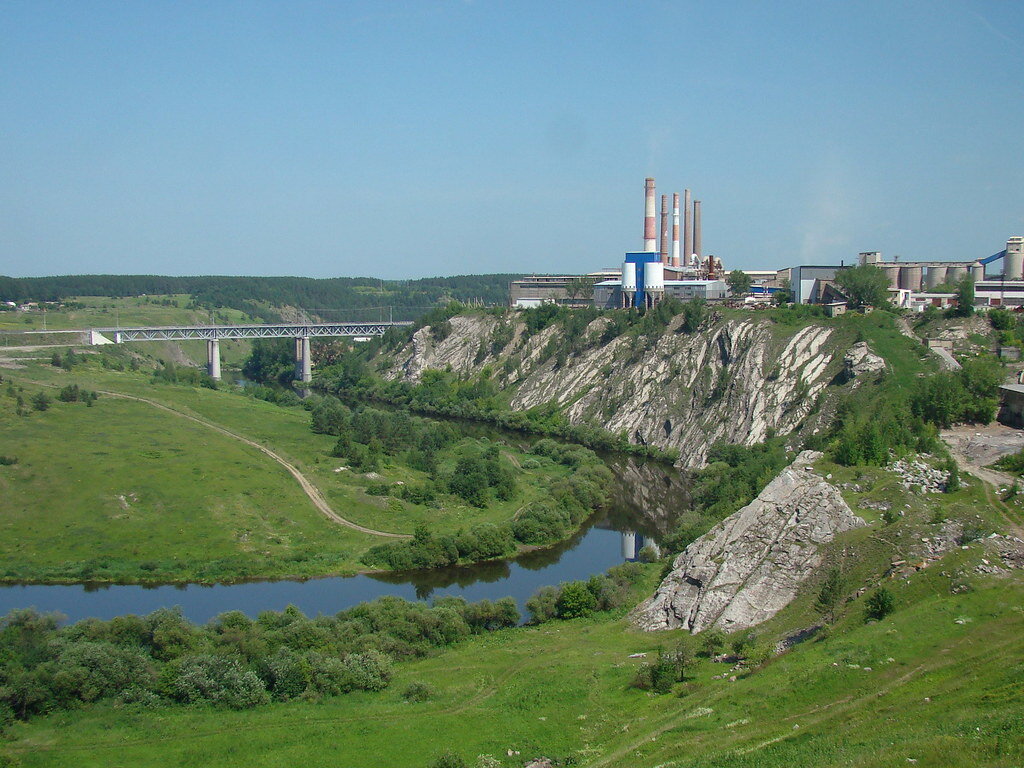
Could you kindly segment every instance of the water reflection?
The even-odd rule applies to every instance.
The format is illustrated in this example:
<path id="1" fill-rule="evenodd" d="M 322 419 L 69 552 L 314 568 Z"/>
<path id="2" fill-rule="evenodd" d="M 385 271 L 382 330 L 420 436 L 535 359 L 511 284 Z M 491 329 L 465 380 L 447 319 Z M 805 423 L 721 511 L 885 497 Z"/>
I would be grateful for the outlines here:
<path id="1" fill-rule="evenodd" d="M 280 611 L 292 603 L 308 615 L 332 614 L 359 603 L 389 594 L 412 600 L 425 600 L 448 595 L 460 596 L 471 601 L 512 596 L 522 608 L 525 602 L 539 587 L 590 577 L 624 561 L 637 560 L 644 546 L 658 547 L 690 500 L 684 477 L 672 468 L 625 457 L 604 457 L 615 476 L 607 511 L 588 520 L 578 534 L 554 547 L 522 553 L 517 559 L 417 572 L 372 574 L 293 581 L 257 582 L 227 585 L 182 584 L 153 586 L 90 584 L 68 585 L 20 585 L 0 587 L 0 615 L 17 608 L 34 607 L 42 611 L 58 611 L 73 621 L 88 617 L 108 618 L 128 613 L 145 614 L 162 607 L 180 606 L 187 617 L 201 623 L 226 610 L 240 610 L 253 617 L 266 610 Z"/>

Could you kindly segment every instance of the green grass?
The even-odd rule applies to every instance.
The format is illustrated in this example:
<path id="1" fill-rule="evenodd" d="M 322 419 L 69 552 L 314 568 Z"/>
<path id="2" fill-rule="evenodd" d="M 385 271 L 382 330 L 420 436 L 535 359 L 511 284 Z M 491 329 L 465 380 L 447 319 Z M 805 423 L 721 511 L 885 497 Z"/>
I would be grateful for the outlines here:
<path id="1" fill-rule="evenodd" d="M 141 403 L 104 396 L 93 407 L 55 402 L 49 410 L 21 417 L 14 414 L 14 401 L 6 395 L 0 401 L 0 429 L 3 433 L 3 454 L 16 456 L 19 462 L 0 471 L 0 578 L 7 580 L 196 580 L 239 579 L 257 576 L 309 575 L 357 570 L 358 555 L 377 539 L 333 524 L 318 513 L 287 471 L 255 449 L 187 420 Z"/>
<path id="2" fill-rule="evenodd" d="M 828 640 L 804 642 L 752 672 L 741 672 L 730 682 L 728 665 L 703 660 L 670 695 L 657 696 L 628 687 L 639 662 L 627 656 L 674 644 L 679 633 L 642 634 L 609 616 L 502 631 L 470 640 L 435 657 L 399 665 L 392 687 L 378 694 L 357 694 L 323 701 L 280 704 L 245 712 L 164 708 L 151 711 L 97 705 L 14 726 L 7 749 L 27 766 L 194 765 L 310 766 L 367 765 L 386 767 L 425 766 L 444 749 L 453 748 L 473 764 L 478 754 L 491 754 L 510 767 L 542 754 L 588 766 L 808 766 L 893 766 L 916 760 L 918 766 L 1012 766 L 1024 759 L 1020 719 L 1024 698 L 1019 682 L 1024 671 L 1024 618 L 1019 608 L 1024 589 L 1021 577 L 973 579 L 971 591 L 950 596 L 948 580 L 936 569 L 897 586 L 897 611 L 878 624 L 862 623 L 863 598 L 853 601 Z M 425 681 L 437 694 L 426 703 L 406 704 L 399 694 L 412 681 Z"/>
<path id="3" fill-rule="evenodd" d="M 186 295 L 155 295 L 121 298 L 84 296 L 69 298 L 68 303 L 85 305 L 79 308 L 50 311 L 6 312 L 0 313 L 0 332 L 9 331 L 42 330 L 44 322 L 47 330 L 86 329 L 97 327 L 113 327 L 152 326 L 182 324 L 238 323 L 249 321 L 248 316 L 237 310 L 222 307 L 213 312 L 202 309 L 189 309 L 190 297 Z M 172 302 L 168 306 L 164 301 Z"/>
<path id="4" fill-rule="evenodd" d="M 227 581 L 258 577 L 311 576 L 366 570 L 359 560 L 363 552 L 386 539 L 353 531 L 324 518 L 280 465 L 253 448 L 189 420 L 143 403 L 103 395 L 94 407 L 56 402 L 48 411 L 16 416 L 14 398 L 0 395 L 0 454 L 17 456 L 18 464 L 0 469 L 0 579 L 10 581 Z M 196 416 L 271 448 L 309 477 L 341 517 L 376 530 L 409 534 L 423 522 L 435 533 L 448 533 L 482 522 L 498 523 L 511 519 L 522 506 L 546 496 L 547 483 L 569 471 L 542 458 L 540 468 L 519 474 L 516 497 L 477 508 L 443 495 L 439 509 L 364 493 L 370 482 L 423 482 L 426 475 L 395 463 L 380 470 L 378 479 L 339 468 L 345 463 L 328 455 L 336 438 L 309 430 L 309 415 L 303 408 L 283 408 L 230 391 L 153 383 L 142 373 L 109 371 L 90 361 L 69 372 L 42 362 L 15 372 L 14 380 L 26 387 L 25 400 L 41 389 L 55 397 L 56 388 L 72 382 L 86 388 L 143 397 Z M 527 456 L 516 446 L 504 445 L 503 454 L 518 465 Z"/>

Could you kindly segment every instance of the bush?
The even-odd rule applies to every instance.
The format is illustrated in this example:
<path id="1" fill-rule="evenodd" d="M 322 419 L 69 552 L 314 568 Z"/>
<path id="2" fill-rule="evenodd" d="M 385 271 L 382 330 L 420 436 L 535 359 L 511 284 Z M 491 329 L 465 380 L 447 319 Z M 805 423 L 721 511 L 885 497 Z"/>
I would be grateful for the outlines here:
<path id="1" fill-rule="evenodd" d="M 701 634 L 702 654 L 710 658 L 718 655 L 725 649 L 726 637 L 724 632 L 717 628 L 710 628 L 705 630 Z"/>
<path id="2" fill-rule="evenodd" d="M 442 753 L 430 764 L 429 768 L 468 768 L 466 761 L 457 753 L 451 750 L 447 750 Z"/>
<path id="3" fill-rule="evenodd" d="M 167 671 L 170 678 L 165 688 L 173 698 L 187 704 L 208 704 L 236 709 L 251 708 L 268 702 L 269 698 L 263 681 L 253 672 L 242 667 L 237 659 L 222 656 L 200 655 L 185 657 L 174 663 Z"/>
<path id="4" fill-rule="evenodd" d="M 881 620 L 893 612 L 895 608 L 893 595 L 888 589 L 881 587 L 873 592 L 867 599 L 865 609 L 865 621 Z"/>
<path id="5" fill-rule="evenodd" d="M 562 619 L 570 619 L 588 616 L 596 609 L 597 601 L 595 596 L 587 587 L 586 582 L 574 581 L 562 585 L 557 602 L 557 616 Z"/>
<path id="6" fill-rule="evenodd" d="M 425 683 L 416 681 L 409 684 L 402 693 L 402 696 L 406 701 L 418 703 L 426 701 L 433 697 L 434 693 L 432 688 Z"/>

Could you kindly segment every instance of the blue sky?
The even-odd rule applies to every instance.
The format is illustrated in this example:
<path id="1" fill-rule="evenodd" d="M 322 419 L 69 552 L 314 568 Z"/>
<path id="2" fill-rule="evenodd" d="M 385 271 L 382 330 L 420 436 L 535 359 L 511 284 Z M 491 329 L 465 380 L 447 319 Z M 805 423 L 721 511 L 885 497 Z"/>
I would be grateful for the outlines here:
<path id="1" fill-rule="evenodd" d="M 690 188 L 703 203 L 704 247 L 733 269 L 850 261 L 863 249 L 910 257 L 975 258 L 1000 250 L 1008 236 L 1024 233 L 1024 3 L 962 0 L 859 2 L 386 2 L 116 2 L 4 0 L 0 4 L 0 273 L 15 276 L 76 273 L 366 275 L 393 278 L 484 272 L 579 272 L 619 262 L 624 251 L 641 249 L 644 176 L 655 176 L 660 194 Z"/>

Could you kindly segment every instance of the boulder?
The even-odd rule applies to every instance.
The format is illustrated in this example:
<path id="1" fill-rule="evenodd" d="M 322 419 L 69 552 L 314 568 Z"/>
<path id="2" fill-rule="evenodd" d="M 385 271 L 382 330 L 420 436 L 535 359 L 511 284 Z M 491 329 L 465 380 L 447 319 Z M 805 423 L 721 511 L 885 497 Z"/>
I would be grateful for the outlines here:
<path id="1" fill-rule="evenodd" d="M 824 561 L 821 547 L 840 533 L 866 524 L 847 505 L 837 488 L 813 472 L 809 465 L 822 454 L 806 450 L 763 489 L 757 498 L 690 544 L 674 561 L 673 568 L 653 596 L 638 607 L 630 617 L 643 631 L 683 628 L 695 633 L 714 625 L 728 632 L 745 629 L 767 620 L 793 600 L 801 583 Z"/>

